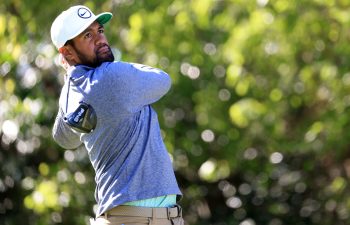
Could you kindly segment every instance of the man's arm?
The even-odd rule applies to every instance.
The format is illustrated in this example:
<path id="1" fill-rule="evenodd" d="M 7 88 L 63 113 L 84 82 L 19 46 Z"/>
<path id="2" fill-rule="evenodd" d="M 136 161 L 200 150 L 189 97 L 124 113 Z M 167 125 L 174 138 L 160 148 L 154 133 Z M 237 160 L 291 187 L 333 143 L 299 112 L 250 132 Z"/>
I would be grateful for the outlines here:
<path id="1" fill-rule="evenodd" d="M 72 130 L 69 126 L 69 125 L 64 122 L 64 114 L 63 112 L 60 108 L 59 111 L 56 117 L 54 125 L 52 132 L 52 135 L 55 141 L 62 147 L 66 149 L 75 149 L 81 145 L 83 143 L 81 143 L 79 135 Z"/>
<path id="2" fill-rule="evenodd" d="M 114 87 L 119 86 L 120 95 L 124 101 L 128 103 L 131 111 L 138 111 L 142 107 L 153 103 L 157 101 L 168 92 L 171 86 L 171 80 L 168 74 L 161 70 L 140 64 L 119 62 L 115 64 L 111 64 L 107 66 L 106 73 L 110 74 L 105 78 L 110 80 L 107 82 L 112 82 Z"/>

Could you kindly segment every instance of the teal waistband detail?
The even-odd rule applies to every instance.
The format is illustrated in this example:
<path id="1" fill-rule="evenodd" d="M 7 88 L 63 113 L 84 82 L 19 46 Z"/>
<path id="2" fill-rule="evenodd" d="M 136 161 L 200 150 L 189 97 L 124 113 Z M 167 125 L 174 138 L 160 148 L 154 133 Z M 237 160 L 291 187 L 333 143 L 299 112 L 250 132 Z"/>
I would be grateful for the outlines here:
<path id="1" fill-rule="evenodd" d="M 170 207 L 175 205 L 176 203 L 176 195 L 165 195 L 167 196 L 162 196 L 153 198 L 135 201 L 124 203 L 123 205 L 133 206 L 144 207 Z"/>

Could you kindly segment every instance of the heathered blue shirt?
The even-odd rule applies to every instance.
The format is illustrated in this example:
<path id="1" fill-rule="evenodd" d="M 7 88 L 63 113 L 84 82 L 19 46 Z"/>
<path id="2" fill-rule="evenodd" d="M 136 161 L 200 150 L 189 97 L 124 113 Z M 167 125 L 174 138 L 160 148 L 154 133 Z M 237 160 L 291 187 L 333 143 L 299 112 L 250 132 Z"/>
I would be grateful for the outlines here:
<path id="1" fill-rule="evenodd" d="M 181 195 L 174 173 L 170 159 L 161 136 L 157 115 L 150 105 L 160 99 L 170 89 L 171 81 L 168 75 L 163 71 L 143 65 L 121 62 L 107 62 L 96 68 L 79 65 L 68 70 L 67 78 L 71 77 L 71 82 L 67 80 L 63 86 L 59 102 L 59 111 L 53 129 L 53 137 L 58 144 L 67 149 L 74 149 L 84 144 L 96 174 L 95 178 L 96 184 L 95 196 L 98 205 L 97 216 L 101 215 L 107 210 L 127 202 L 167 195 Z M 97 126 L 91 133 L 77 133 L 64 123 L 63 118 L 65 114 L 75 111 L 80 101 L 84 101 L 92 106 L 97 116 Z M 68 103 L 67 102 L 67 93 L 69 88 Z"/>

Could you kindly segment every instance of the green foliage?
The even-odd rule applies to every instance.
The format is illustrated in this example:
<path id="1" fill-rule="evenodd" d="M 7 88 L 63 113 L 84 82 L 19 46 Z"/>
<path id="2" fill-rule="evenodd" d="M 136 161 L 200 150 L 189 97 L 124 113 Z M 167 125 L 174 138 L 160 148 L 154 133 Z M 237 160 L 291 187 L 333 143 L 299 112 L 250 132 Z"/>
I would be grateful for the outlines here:
<path id="1" fill-rule="evenodd" d="M 74 4 L 85 4 L 97 12 L 110 11 L 115 15 L 106 28 L 106 32 L 117 59 L 141 63 L 163 69 L 171 75 L 174 84 L 170 93 L 154 105 L 158 112 L 165 142 L 173 161 L 178 180 L 184 195 L 181 202 L 187 224 L 274 225 L 313 225 L 350 224 L 350 194 L 349 189 L 350 161 L 348 152 L 350 144 L 350 94 L 350 47 L 349 43 L 350 3 L 344 0 L 194 0 L 154 1 L 136 0 L 74 1 Z M 56 145 L 51 137 L 51 130 L 55 117 L 64 70 L 58 67 L 57 52 L 51 43 L 49 34 L 51 23 L 58 14 L 73 3 L 66 0 L 55 3 L 36 0 L 3 0 L 0 8 L 0 225 L 12 225 L 22 223 L 30 225 L 65 224 L 87 224 L 89 216 L 93 216 L 94 196 L 94 173 L 84 149 L 65 150 Z"/>

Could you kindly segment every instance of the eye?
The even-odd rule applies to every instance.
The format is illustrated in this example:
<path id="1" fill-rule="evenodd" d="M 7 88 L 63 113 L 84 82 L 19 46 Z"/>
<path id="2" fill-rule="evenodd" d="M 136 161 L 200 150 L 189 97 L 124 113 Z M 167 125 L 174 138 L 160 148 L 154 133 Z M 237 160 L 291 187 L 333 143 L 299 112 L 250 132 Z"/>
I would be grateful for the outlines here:
<path id="1" fill-rule="evenodd" d="M 102 28 L 97 31 L 100 33 L 104 33 L 104 29 Z"/>
<path id="2" fill-rule="evenodd" d="M 84 35 L 84 39 L 90 38 L 92 35 L 90 32 L 88 32 Z"/>

